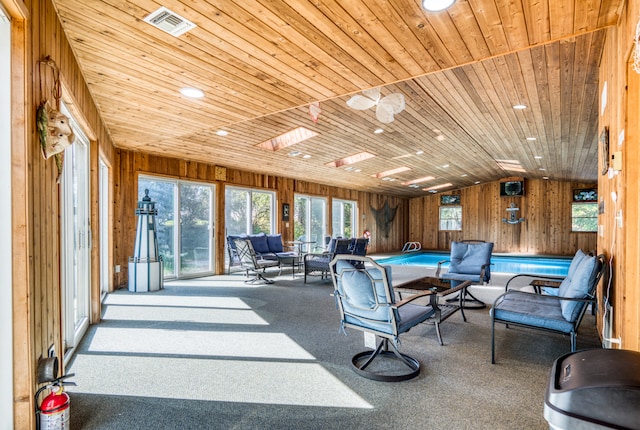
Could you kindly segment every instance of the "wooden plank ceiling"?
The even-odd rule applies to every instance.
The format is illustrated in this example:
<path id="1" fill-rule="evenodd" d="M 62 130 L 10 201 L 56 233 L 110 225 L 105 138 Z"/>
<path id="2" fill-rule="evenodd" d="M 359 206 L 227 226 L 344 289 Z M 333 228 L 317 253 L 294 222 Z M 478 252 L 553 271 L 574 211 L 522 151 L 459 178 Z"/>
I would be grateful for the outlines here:
<path id="1" fill-rule="evenodd" d="M 616 23 L 620 0 L 459 0 L 445 12 L 427 13 L 418 0 L 163 0 L 53 0 L 93 97 L 117 147 L 361 190 L 407 196 L 423 195 L 427 186 L 451 183 L 444 191 L 511 176 L 596 182 L 597 177 L 598 71 L 606 27 Z M 382 96 L 402 92 L 407 106 L 390 124 L 377 121 L 374 108 L 358 112 L 345 104 L 353 94 L 378 86 Z M 142 21 L 162 5 L 198 26 L 177 38 Z M 302 125 L 318 135 L 277 152 L 260 149 L 256 145 Z M 349 166 L 329 167 L 327 163 L 364 151 L 377 155 Z M 178 92 L 181 87 L 197 87 L 206 93 L 202 99 L 187 99 Z M 321 112 L 317 124 L 311 120 L 308 109 L 312 102 L 320 102 Z M 402 167 L 411 169 L 382 179 L 371 175 Z M 434 178 L 409 188 L 408 181 L 429 176 Z M 527 109 L 512 109 L 522 103 Z"/>

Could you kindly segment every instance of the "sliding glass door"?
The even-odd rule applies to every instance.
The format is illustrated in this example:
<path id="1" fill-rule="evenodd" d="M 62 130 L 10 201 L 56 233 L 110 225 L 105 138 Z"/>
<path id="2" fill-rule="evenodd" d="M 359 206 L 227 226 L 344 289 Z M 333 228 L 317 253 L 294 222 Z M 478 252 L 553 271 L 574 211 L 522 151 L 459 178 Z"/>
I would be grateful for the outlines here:
<path id="1" fill-rule="evenodd" d="M 294 200 L 294 229 L 295 239 L 302 242 L 302 249 L 307 252 L 312 252 L 317 249 L 322 249 L 324 246 L 324 239 L 327 229 L 327 199 L 325 198 L 300 195 L 295 195 Z"/>
<path id="2" fill-rule="evenodd" d="M 214 231 L 214 206 L 215 186 L 210 184 L 200 183 L 140 175 L 138 181 L 138 201 L 145 197 L 145 190 L 149 189 L 149 197 L 155 202 L 158 213 L 156 217 L 159 253 L 163 258 L 164 278 L 178 278 L 208 275 L 214 272 L 214 249 L 213 245 Z"/>
<path id="3" fill-rule="evenodd" d="M 333 199 L 332 202 L 332 231 L 333 237 L 339 237 L 349 238 L 357 236 L 357 209 L 356 202 L 352 201 Z"/>
<path id="4" fill-rule="evenodd" d="M 64 151 L 63 173 L 61 179 L 61 271 L 63 318 L 63 333 L 65 345 L 65 354 L 73 351 L 84 334 L 89 324 L 91 272 L 91 248 L 90 203 L 90 152 L 88 139 L 63 105 L 61 111 L 70 118 L 70 123 L 76 137 L 75 142 Z"/>

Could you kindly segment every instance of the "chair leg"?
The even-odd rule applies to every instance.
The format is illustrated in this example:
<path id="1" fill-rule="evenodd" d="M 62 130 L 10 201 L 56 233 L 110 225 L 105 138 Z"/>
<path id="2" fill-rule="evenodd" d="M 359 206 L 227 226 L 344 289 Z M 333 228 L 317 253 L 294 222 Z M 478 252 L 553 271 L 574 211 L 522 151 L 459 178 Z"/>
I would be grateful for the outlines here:
<path id="1" fill-rule="evenodd" d="M 436 321 L 434 324 L 435 324 L 436 332 L 438 340 L 440 345 L 443 346 L 442 336 L 441 335 L 440 326 L 439 322 Z"/>
<path id="2" fill-rule="evenodd" d="M 492 315 L 491 322 L 492 326 L 491 335 L 491 363 L 495 365 L 495 321 Z"/>

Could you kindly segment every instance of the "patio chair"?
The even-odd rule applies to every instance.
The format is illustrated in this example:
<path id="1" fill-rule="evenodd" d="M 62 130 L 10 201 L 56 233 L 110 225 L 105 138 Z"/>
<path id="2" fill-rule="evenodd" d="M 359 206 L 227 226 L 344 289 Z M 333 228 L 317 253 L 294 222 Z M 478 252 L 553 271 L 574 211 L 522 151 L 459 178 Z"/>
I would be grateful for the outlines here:
<path id="1" fill-rule="evenodd" d="M 595 305 L 595 294 L 598 283 L 607 270 L 604 255 L 597 256 L 585 254 L 581 252 L 576 253 L 569 269 L 569 274 L 562 280 L 556 294 L 547 294 L 544 289 L 539 293 L 511 289 L 502 294 L 496 299 L 490 312 L 492 321 L 491 362 L 495 364 L 495 323 L 503 323 L 508 327 L 512 325 L 570 335 L 571 352 L 575 352 L 578 329 L 582 320 L 588 304 Z"/>
<path id="2" fill-rule="evenodd" d="M 375 335 L 377 342 L 376 350 L 369 350 L 356 354 L 352 359 L 353 368 L 360 375 L 367 378 L 382 381 L 400 381 L 410 379 L 418 375 L 420 371 L 420 363 L 414 358 L 399 352 L 399 336 L 416 325 L 425 321 L 435 314 L 434 307 L 411 304 L 412 301 L 432 294 L 428 292 L 416 294 L 396 303 L 391 281 L 391 270 L 389 266 L 383 267 L 368 257 L 347 255 L 338 255 L 329 263 L 334 286 L 334 296 L 340 313 L 341 329 L 346 334 L 345 328 L 351 328 Z M 357 260 L 363 268 L 358 268 L 351 264 L 351 260 Z"/>
<path id="3" fill-rule="evenodd" d="M 270 267 L 279 267 L 280 263 L 278 260 L 268 260 L 258 258 L 251 242 L 249 238 L 235 238 L 234 240 L 236 252 L 241 265 L 245 272 L 245 274 L 248 278 L 250 273 L 254 275 L 253 277 L 244 281 L 246 283 L 256 283 L 254 282 L 262 281 L 267 284 L 271 284 L 275 281 L 269 279 L 264 276 L 265 270 Z"/>
<path id="4" fill-rule="evenodd" d="M 479 240 L 467 240 L 459 242 L 455 241 L 451 243 L 451 256 L 449 260 L 443 260 L 438 262 L 435 277 L 450 281 L 452 289 L 466 280 L 470 281 L 474 284 L 480 284 L 489 283 L 491 276 L 490 268 L 491 262 L 491 257 L 494 244 L 491 242 L 487 242 Z M 465 308 L 481 309 L 487 305 L 475 297 L 466 288 L 463 299 Z M 447 262 L 451 263 L 450 264 L 447 272 L 441 273 L 442 265 Z M 473 304 L 468 305 L 469 301 Z M 457 299 L 448 299 L 452 301 Z"/>
<path id="5" fill-rule="evenodd" d="M 309 253 L 304 255 L 304 283 L 307 283 L 307 276 L 319 275 L 323 280 L 329 275 L 329 264 L 336 254 L 351 254 L 351 239 L 331 239 L 328 247 L 328 251 L 320 253 Z"/>

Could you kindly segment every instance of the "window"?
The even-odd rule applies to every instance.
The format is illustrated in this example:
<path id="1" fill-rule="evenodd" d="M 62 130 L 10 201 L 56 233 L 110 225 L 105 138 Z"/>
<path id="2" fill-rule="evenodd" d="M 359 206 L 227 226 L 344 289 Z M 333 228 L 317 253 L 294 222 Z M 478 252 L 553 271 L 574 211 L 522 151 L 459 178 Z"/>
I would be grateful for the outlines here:
<path id="1" fill-rule="evenodd" d="M 441 206 L 439 210 L 439 230 L 443 231 L 444 230 L 462 230 L 462 206 Z"/>
<path id="2" fill-rule="evenodd" d="M 294 200 L 294 235 L 295 239 L 305 242 L 302 247 L 303 251 L 310 252 L 316 249 L 324 247 L 324 238 L 326 234 L 327 216 L 327 201 L 325 198 L 300 195 L 295 195 Z"/>
<path id="3" fill-rule="evenodd" d="M 234 187 L 226 187 L 225 194 L 225 223 L 227 235 L 255 234 L 259 233 L 272 234 L 275 232 L 275 193 L 270 191 L 256 190 Z"/>
<path id="4" fill-rule="evenodd" d="M 588 203 L 572 203 L 572 232 L 597 232 L 598 220 L 598 202 L 590 202 Z"/>
<path id="5" fill-rule="evenodd" d="M 357 207 L 355 201 L 349 201 L 333 199 L 332 204 L 332 233 L 334 237 L 340 236 L 346 238 L 356 237 L 357 226 L 356 223 Z"/>

